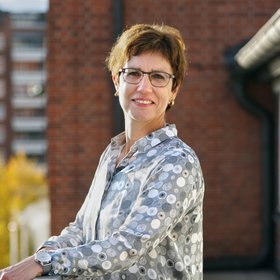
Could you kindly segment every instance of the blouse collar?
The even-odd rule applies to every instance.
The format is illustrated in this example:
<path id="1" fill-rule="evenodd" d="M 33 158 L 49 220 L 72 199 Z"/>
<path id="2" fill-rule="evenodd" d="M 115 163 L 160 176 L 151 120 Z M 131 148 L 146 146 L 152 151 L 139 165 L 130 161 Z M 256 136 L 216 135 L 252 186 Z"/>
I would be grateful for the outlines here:
<path id="1" fill-rule="evenodd" d="M 131 148 L 131 151 L 134 152 L 138 151 L 139 152 L 145 152 L 151 148 L 152 148 L 158 145 L 168 139 L 172 137 L 176 137 L 177 135 L 177 130 L 175 124 L 167 124 L 166 126 L 155 131 L 137 140 Z M 125 132 L 123 132 L 118 135 L 113 138 L 112 137 L 111 143 L 113 147 L 119 147 L 125 144 Z"/>

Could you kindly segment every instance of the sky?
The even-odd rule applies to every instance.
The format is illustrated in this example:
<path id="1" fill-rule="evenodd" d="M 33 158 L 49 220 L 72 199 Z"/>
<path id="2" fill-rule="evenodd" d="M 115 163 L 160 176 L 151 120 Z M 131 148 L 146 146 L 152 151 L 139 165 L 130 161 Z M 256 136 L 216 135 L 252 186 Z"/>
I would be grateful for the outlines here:
<path id="1" fill-rule="evenodd" d="M 0 10 L 2 10 L 12 12 L 46 12 L 48 8 L 48 0 L 0 0 Z"/>

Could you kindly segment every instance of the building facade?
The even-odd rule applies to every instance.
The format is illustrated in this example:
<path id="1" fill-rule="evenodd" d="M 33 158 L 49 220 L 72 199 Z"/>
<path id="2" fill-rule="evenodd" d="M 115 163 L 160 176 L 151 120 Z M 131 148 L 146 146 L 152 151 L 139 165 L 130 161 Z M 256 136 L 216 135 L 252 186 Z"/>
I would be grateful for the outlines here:
<path id="1" fill-rule="evenodd" d="M 45 111 L 47 98 L 44 90 L 45 86 L 46 74 L 45 70 L 46 50 L 45 44 L 46 38 L 46 20 L 44 14 L 11 14 L 11 67 L 12 71 L 11 76 L 11 102 L 12 114 L 11 123 L 12 139 L 11 152 L 14 153 L 24 152 L 27 156 L 36 160 L 42 163 L 46 163 L 46 151 L 47 147 L 46 134 L 47 121 Z"/>
<path id="2" fill-rule="evenodd" d="M 275 169 L 275 161 L 271 155 L 276 140 L 274 125 L 270 130 L 272 142 L 264 142 L 263 114 L 250 106 L 250 110 L 238 99 L 240 87 L 233 78 L 228 61 L 233 47 L 244 45 L 279 8 L 279 2 L 272 0 L 264 1 L 175 1 L 167 0 L 157 1 L 150 0 L 136 1 L 102 1 L 78 0 L 65 3 L 59 0 L 50 0 L 48 19 L 48 57 L 47 61 L 48 79 L 47 85 L 48 99 L 47 113 L 48 119 L 48 163 L 52 218 L 52 233 L 56 234 L 73 219 L 83 201 L 91 182 L 100 154 L 109 142 L 111 137 L 123 128 L 122 119 L 109 74 L 105 69 L 104 61 L 115 39 L 122 29 L 136 23 L 165 23 L 176 27 L 181 30 L 188 49 L 189 70 L 187 78 L 178 96 L 176 104 L 168 114 L 168 122 L 176 124 L 181 138 L 194 148 L 200 158 L 206 182 L 206 190 L 204 208 L 205 269 L 249 269 L 275 266 L 276 261 L 275 252 L 277 247 L 274 216 L 277 212 Z M 277 113 L 270 83 L 258 83 L 252 76 L 250 82 L 245 84 L 249 94 L 248 99 L 253 99 L 263 104 L 270 116 L 274 117 Z M 268 151 L 270 162 L 263 148 L 264 143 L 270 145 Z"/>
<path id="3" fill-rule="evenodd" d="M 46 152 L 47 148 L 46 133 L 47 122 L 45 110 L 47 101 L 45 89 L 46 71 L 45 72 L 46 50 L 46 18 L 45 14 L 29 13 L 3 13 L 3 19 L 1 22 L 2 35 L 1 44 L 2 48 L 1 51 L 0 70 L 1 80 L 0 87 L 3 92 L 0 97 L 3 100 L 0 105 L 0 123 L 2 119 L 2 129 L 0 126 L 0 144 L 2 143 L 2 157 L 6 160 L 12 155 L 21 152 L 46 167 Z"/>
<path id="4" fill-rule="evenodd" d="M 9 96 L 10 88 L 10 51 L 10 18 L 8 14 L 0 11 L 0 160 L 5 161 L 10 153 L 10 120 L 10 94 Z"/>

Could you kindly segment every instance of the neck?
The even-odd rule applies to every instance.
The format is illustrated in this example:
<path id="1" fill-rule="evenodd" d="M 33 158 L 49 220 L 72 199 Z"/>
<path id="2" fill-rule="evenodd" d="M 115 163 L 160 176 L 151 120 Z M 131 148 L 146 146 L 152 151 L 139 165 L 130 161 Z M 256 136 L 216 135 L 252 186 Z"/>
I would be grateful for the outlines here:
<path id="1" fill-rule="evenodd" d="M 146 123 L 134 121 L 131 121 L 131 119 L 127 120 L 126 118 L 125 125 L 125 133 L 126 141 L 124 146 L 117 160 L 116 165 L 118 166 L 122 160 L 128 153 L 129 152 L 131 147 L 136 141 L 152 132 L 165 126 L 166 125 L 165 120 L 160 121 L 162 122 L 152 123 Z"/>
<path id="2" fill-rule="evenodd" d="M 124 149 L 127 153 L 129 151 L 131 147 L 136 141 L 145 136 L 160 128 L 164 127 L 166 124 L 165 120 L 160 121 L 162 122 L 157 122 L 156 124 L 147 122 L 147 123 L 133 121 L 129 120 L 128 122 L 126 119 L 125 124 L 125 129 L 126 143 Z"/>

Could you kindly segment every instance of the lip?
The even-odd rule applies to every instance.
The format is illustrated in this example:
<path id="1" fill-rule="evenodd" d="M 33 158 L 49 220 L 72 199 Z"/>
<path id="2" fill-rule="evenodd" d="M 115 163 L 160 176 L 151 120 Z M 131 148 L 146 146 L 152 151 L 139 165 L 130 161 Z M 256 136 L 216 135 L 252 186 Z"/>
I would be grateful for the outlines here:
<path id="1" fill-rule="evenodd" d="M 132 101 L 136 104 L 140 106 L 149 106 L 155 104 L 151 99 L 143 98 L 133 98 Z"/>

